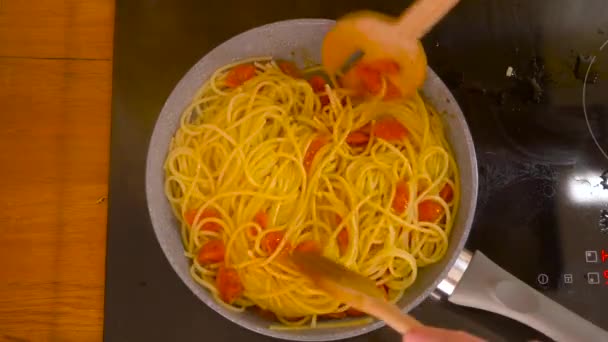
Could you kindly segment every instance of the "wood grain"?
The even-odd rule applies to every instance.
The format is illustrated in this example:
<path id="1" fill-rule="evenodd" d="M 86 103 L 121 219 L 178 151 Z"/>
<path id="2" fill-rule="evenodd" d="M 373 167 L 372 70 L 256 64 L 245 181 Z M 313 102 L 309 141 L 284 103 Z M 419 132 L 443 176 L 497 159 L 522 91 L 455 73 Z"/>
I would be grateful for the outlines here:
<path id="1" fill-rule="evenodd" d="M 110 111 L 111 61 L 22 60 L 1 58 L 0 63 L 0 103 L 3 107 L 0 162 L 2 166 L 0 180 L 0 258 L 3 262 L 0 273 L 0 338 L 17 338 L 29 340 L 95 340 L 101 337 L 103 302 L 106 223 L 106 201 L 99 201 L 107 196 L 109 116 Z"/>
<path id="2" fill-rule="evenodd" d="M 113 1 L 82 1 L 22 1 L 0 0 L 0 261 L 0 341 L 98 341 L 102 339 L 105 260 L 106 214 L 109 142 L 112 53 L 111 46 Z M 101 60 L 84 60 L 80 58 L 92 58 Z M 23 56 L 17 59 L 5 56 Z"/>
<path id="3" fill-rule="evenodd" d="M 112 55 L 112 44 L 114 5 L 114 1 L 108 0 L 0 0 L 0 56 L 52 58 L 109 59 Z"/>

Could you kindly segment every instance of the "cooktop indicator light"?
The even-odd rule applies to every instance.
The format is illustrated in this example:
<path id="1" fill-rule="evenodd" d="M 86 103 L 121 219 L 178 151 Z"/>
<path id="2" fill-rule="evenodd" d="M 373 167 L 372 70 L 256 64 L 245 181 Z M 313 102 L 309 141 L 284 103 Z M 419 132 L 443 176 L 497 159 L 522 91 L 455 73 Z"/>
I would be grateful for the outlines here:
<path id="1" fill-rule="evenodd" d="M 601 251 L 601 259 L 603 263 L 607 261 L 608 259 L 608 254 L 603 248 Z"/>

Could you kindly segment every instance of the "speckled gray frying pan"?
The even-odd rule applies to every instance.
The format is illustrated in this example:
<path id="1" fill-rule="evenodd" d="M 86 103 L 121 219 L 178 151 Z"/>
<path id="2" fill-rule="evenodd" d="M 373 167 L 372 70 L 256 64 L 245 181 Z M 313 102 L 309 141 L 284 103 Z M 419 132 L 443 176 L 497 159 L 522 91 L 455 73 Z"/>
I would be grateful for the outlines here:
<path id="1" fill-rule="evenodd" d="M 472 223 L 476 204 L 478 181 L 476 158 L 472 138 L 460 108 L 447 88 L 432 70 L 428 68 L 428 76 L 423 88 L 424 95 L 442 114 L 446 127 L 448 140 L 453 148 L 460 171 L 462 190 L 461 205 L 457 213 L 448 251 L 445 257 L 437 264 L 421 269 L 417 279 L 398 304 L 404 311 L 408 311 L 418 304 L 437 288 L 445 292 L 454 303 L 493 311 L 518 320 L 535 328 L 557 340 L 595 341 L 608 340 L 605 332 L 538 293 L 497 266 L 478 251 L 474 255 L 462 250 Z M 383 322 L 375 322 L 368 325 L 355 327 L 292 331 L 275 331 L 268 329 L 271 322 L 251 312 L 237 313 L 229 311 L 217 304 L 206 290 L 193 281 L 189 273 L 189 262 L 185 256 L 179 233 L 179 226 L 164 195 L 164 175 L 163 166 L 171 138 L 178 128 L 180 115 L 188 105 L 198 89 L 216 69 L 226 64 L 243 58 L 269 55 L 277 58 L 294 59 L 300 63 L 304 60 L 320 60 L 320 48 L 324 35 L 334 24 L 332 20 L 314 19 L 301 19 L 274 23 L 253 29 L 236 36 L 214 49 L 200 60 L 181 80 L 168 98 L 157 120 L 148 151 L 146 177 L 146 191 L 150 215 L 157 238 L 166 256 L 180 278 L 204 303 L 228 319 L 244 327 L 264 335 L 298 341 L 322 341 L 342 339 L 366 333 L 381 327 Z"/>

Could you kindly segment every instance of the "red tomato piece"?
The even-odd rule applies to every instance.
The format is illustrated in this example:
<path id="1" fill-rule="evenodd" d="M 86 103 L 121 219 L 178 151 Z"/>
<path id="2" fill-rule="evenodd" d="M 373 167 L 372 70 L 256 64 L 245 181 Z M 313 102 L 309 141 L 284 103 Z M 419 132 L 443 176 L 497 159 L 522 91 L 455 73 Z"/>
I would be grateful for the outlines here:
<path id="1" fill-rule="evenodd" d="M 225 84 L 231 88 L 235 88 L 241 85 L 248 80 L 254 77 L 256 72 L 255 66 L 252 64 L 242 64 L 235 67 L 229 71 L 225 79 Z"/>
<path id="2" fill-rule="evenodd" d="M 391 142 L 395 142 L 400 141 L 406 137 L 408 133 L 407 129 L 396 119 L 392 117 L 387 117 L 379 120 L 374 124 L 372 128 L 373 134 L 377 137 L 385 140 Z"/>
<path id="3" fill-rule="evenodd" d="M 216 209 L 210 208 L 206 208 L 200 215 L 198 220 L 202 220 L 208 218 L 221 218 L 220 213 Z M 195 223 L 195 220 L 198 209 L 193 209 L 188 211 L 184 214 L 184 218 L 187 224 L 192 227 Z M 208 222 L 202 225 L 201 230 L 206 231 L 221 232 L 221 225 L 216 222 Z"/>
<path id="4" fill-rule="evenodd" d="M 220 262 L 224 260 L 225 252 L 225 247 L 223 241 L 218 239 L 213 239 L 202 245 L 199 251 L 197 259 L 200 264 L 204 264 L 215 263 Z"/>
<path id="5" fill-rule="evenodd" d="M 255 216 L 255 222 L 260 225 L 263 229 L 266 229 L 268 226 L 268 222 L 269 218 L 267 213 L 264 211 L 259 211 Z"/>
<path id="6" fill-rule="evenodd" d="M 355 71 L 358 77 L 361 81 L 361 85 L 366 94 L 373 95 L 379 94 L 382 89 L 383 79 L 381 73 L 365 65 L 359 65 L 361 66 L 355 67 Z"/>
<path id="7" fill-rule="evenodd" d="M 316 75 L 308 79 L 308 83 L 310 84 L 312 88 L 315 93 L 324 92 L 325 90 L 325 86 L 327 83 L 323 77 Z"/>
<path id="8" fill-rule="evenodd" d="M 395 212 L 399 214 L 403 213 L 407 207 L 409 198 L 409 194 L 408 187 L 406 181 L 401 180 L 396 183 L 395 189 L 395 193 L 392 204 L 392 207 Z"/>
<path id="9" fill-rule="evenodd" d="M 302 76 L 301 72 L 293 62 L 285 61 L 281 61 L 277 63 L 281 71 L 285 74 L 294 78 L 301 78 Z"/>
<path id="10" fill-rule="evenodd" d="M 267 254 L 271 254 L 274 253 L 280 244 L 284 236 L 284 233 L 279 231 L 274 231 L 276 232 L 271 232 L 265 235 L 262 239 L 261 243 L 261 247 Z"/>
<path id="11" fill-rule="evenodd" d="M 378 95 L 382 91 L 383 83 L 387 83 L 383 100 L 392 100 L 401 97 L 401 92 L 397 86 L 386 76 L 399 74 L 400 66 L 396 61 L 389 59 L 376 59 L 378 60 L 363 61 L 359 62 L 349 70 L 346 73 L 341 79 L 342 85 L 346 88 L 355 91 L 356 96 L 361 96 Z"/>
<path id="12" fill-rule="evenodd" d="M 360 145 L 365 145 L 368 143 L 369 139 L 369 135 L 361 131 L 356 131 L 352 132 L 347 136 L 346 141 L 349 145 L 359 146 Z"/>
<path id="13" fill-rule="evenodd" d="M 254 223 L 255 221 L 262 229 L 266 229 L 268 226 L 268 219 L 269 221 L 268 214 L 264 211 L 260 211 L 255 215 L 254 219 Z M 250 227 L 249 230 L 250 235 L 255 236 L 257 236 L 257 229 L 254 227 Z"/>
<path id="14" fill-rule="evenodd" d="M 398 63 L 394 60 L 387 58 L 380 59 L 372 60 L 364 62 L 367 67 L 371 69 L 387 75 L 391 75 L 399 73 L 400 67 Z"/>
<path id="15" fill-rule="evenodd" d="M 401 91 L 397 86 L 387 79 L 385 94 L 383 98 L 384 101 L 394 100 L 399 98 L 402 97 Z"/>
<path id="16" fill-rule="evenodd" d="M 344 254 L 348 248 L 349 238 L 348 230 L 346 228 L 342 228 L 337 237 L 338 246 L 341 254 Z"/>
<path id="17" fill-rule="evenodd" d="M 418 217 L 419 221 L 434 222 L 442 216 L 443 212 L 443 207 L 439 204 L 430 200 L 426 200 L 419 203 L 418 208 Z"/>
<path id="18" fill-rule="evenodd" d="M 191 209 L 193 210 L 189 210 L 184 213 L 184 219 L 189 226 L 192 226 L 194 223 L 195 218 L 198 210 L 196 209 Z"/>
<path id="19" fill-rule="evenodd" d="M 329 142 L 329 138 L 322 136 L 314 138 L 308 147 L 305 154 L 304 159 L 304 166 L 307 171 L 309 171 L 311 167 L 315 157 L 319 150 Z"/>
<path id="20" fill-rule="evenodd" d="M 321 252 L 321 248 L 317 242 L 313 240 L 305 240 L 301 242 L 295 247 L 296 252 L 297 251 L 302 252 L 313 252 L 318 253 L 316 252 Z"/>
<path id="21" fill-rule="evenodd" d="M 227 303 L 232 303 L 236 299 L 242 294 L 244 289 L 239 277 L 238 273 L 235 269 L 227 267 L 222 264 L 219 268 L 216 278 L 216 286 L 219 292 L 221 299 Z"/>
<path id="22" fill-rule="evenodd" d="M 311 77 L 308 81 L 312 88 L 315 93 L 320 93 L 325 92 L 325 86 L 327 83 L 323 77 L 316 75 Z M 329 98 L 327 95 L 324 95 L 320 96 L 320 101 L 322 105 L 323 106 L 324 106 L 330 103 Z"/>
<path id="23" fill-rule="evenodd" d="M 449 203 L 452 201 L 453 197 L 453 190 L 450 184 L 448 183 L 446 183 L 441 190 L 439 194 L 441 198 L 445 200 L 448 204 Z"/>

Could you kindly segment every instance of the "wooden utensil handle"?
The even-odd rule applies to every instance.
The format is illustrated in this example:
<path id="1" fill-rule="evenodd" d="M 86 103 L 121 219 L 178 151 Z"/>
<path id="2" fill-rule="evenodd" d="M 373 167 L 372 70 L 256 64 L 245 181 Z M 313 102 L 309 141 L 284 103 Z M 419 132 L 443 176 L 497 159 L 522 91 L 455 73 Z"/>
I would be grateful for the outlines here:
<path id="1" fill-rule="evenodd" d="M 380 299 L 373 299 L 373 302 L 366 304 L 365 311 L 374 316 L 385 321 L 386 324 L 401 334 L 406 335 L 411 328 L 418 326 L 422 326 L 423 324 L 407 313 L 402 312 L 400 308 L 393 304 Z"/>
<path id="2" fill-rule="evenodd" d="M 419 39 L 425 35 L 429 31 L 460 1 L 458 0 L 418 0 L 408 8 L 401 16 L 397 24 L 400 34 L 414 38 Z"/>

